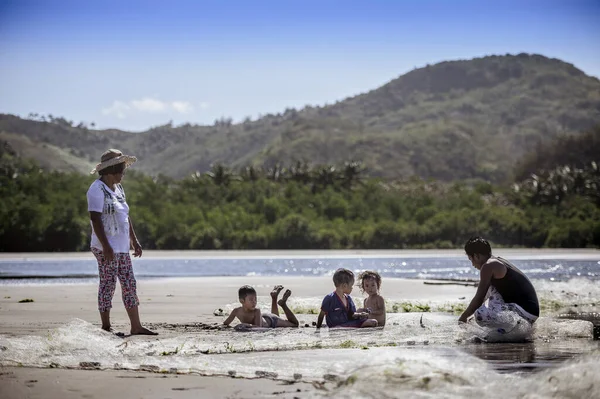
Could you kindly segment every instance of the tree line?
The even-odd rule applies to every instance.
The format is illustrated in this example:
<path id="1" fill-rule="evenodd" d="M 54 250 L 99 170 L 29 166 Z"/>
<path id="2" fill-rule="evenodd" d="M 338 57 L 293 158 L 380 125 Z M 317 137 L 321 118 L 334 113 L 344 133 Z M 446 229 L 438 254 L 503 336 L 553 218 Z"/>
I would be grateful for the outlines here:
<path id="1" fill-rule="evenodd" d="M 301 160 L 287 165 L 276 163 L 266 168 L 247 167 L 235 170 L 221 164 L 214 164 L 210 171 L 175 180 L 161 175 L 153 177 L 129 169 L 123 182 L 137 234 L 145 249 L 331 249 L 458 248 L 473 234 L 484 235 L 498 246 L 541 247 L 600 247 L 600 176 L 597 163 L 590 162 L 580 167 L 561 166 L 534 174 L 511 185 L 495 185 L 482 181 L 449 183 L 413 178 L 402 181 L 390 181 L 365 177 L 364 166 L 359 162 L 347 162 L 342 165 L 312 165 Z M 91 230 L 85 194 L 94 177 L 77 174 L 43 171 L 33 162 L 18 158 L 8 145 L 3 145 L 0 157 L 0 251 L 79 251 L 88 249 Z"/>

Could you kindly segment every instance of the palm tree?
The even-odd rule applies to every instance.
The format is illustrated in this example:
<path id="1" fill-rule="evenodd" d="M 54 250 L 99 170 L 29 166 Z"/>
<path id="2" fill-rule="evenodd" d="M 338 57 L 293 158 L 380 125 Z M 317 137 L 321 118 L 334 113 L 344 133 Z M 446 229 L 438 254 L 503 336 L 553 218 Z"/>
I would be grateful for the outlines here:
<path id="1" fill-rule="evenodd" d="M 341 178 L 342 182 L 342 186 L 347 189 L 351 189 L 355 183 L 361 183 L 361 174 L 367 169 L 361 161 L 351 161 L 349 162 L 345 162 Z"/>
<path id="2" fill-rule="evenodd" d="M 274 181 L 282 181 L 284 180 L 287 173 L 287 171 L 278 161 L 276 164 L 271 167 L 268 168 L 266 174 L 267 179 Z"/>
<path id="3" fill-rule="evenodd" d="M 240 176 L 241 180 L 246 181 L 250 181 L 254 182 L 260 179 L 261 175 L 261 170 L 258 168 L 251 165 L 243 168 L 242 168 L 240 172 Z"/>
<path id="4" fill-rule="evenodd" d="M 311 176 L 311 168 L 308 162 L 298 160 L 289 168 L 290 180 L 296 181 L 301 183 L 306 184 L 310 181 Z"/>
<path id="5" fill-rule="evenodd" d="M 318 187 L 325 188 L 335 185 L 336 180 L 338 180 L 338 174 L 335 165 L 325 165 L 316 169 L 313 176 L 313 186 L 312 191 L 315 192 Z"/>
<path id="6" fill-rule="evenodd" d="M 234 176 L 232 172 L 229 168 L 225 166 L 220 163 L 211 164 L 211 171 L 204 173 L 212 180 L 214 184 L 221 186 L 222 185 L 227 186 L 233 179 L 234 181 Z"/>

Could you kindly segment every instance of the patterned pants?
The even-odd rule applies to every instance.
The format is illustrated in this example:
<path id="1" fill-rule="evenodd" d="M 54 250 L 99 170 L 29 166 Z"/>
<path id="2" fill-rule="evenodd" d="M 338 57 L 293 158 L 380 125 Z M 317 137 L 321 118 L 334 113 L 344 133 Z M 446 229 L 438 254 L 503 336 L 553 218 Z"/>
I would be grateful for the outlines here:
<path id="1" fill-rule="evenodd" d="M 484 304 L 475 311 L 475 319 L 477 324 L 483 327 L 503 328 L 501 329 L 514 328 L 521 318 L 531 323 L 534 323 L 537 317 L 526 312 L 518 305 L 514 303 L 505 303 L 503 298 L 493 285 L 489 287 Z"/>
<path id="2" fill-rule="evenodd" d="M 113 261 L 109 263 L 105 259 L 102 251 L 92 247 L 92 251 L 98 261 L 99 275 L 98 306 L 100 312 L 106 312 L 112 308 L 112 300 L 116 286 L 117 276 L 120 282 L 122 293 L 122 299 L 126 309 L 134 308 L 140 304 L 137 296 L 136 283 L 133 271 L 131 259 L 129 253 L 115 253 Z"/>

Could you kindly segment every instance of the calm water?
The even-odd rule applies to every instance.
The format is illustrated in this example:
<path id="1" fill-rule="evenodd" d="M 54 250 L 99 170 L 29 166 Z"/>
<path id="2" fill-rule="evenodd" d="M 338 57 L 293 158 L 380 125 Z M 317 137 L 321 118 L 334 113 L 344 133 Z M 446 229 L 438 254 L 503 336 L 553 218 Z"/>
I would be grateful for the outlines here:
<path id="1" fill-rule="evenodd" d="M 465 257 L 432 258 L 372 257 L 362 257 L 357 255 L 337 258 L 324 257 L 270 258 L 243 257 L 235 258 L 176 258 L 143 258 L 134 260 L 134 270 L 138 278 L 220 276 L 270 275 L 311 276 L 331 275 L 334 270 L 340 267 L 346 267 L 358 272 L 367 269 L 378 271 L 383 277 L 391 277 L 425 279 L 478 279 L 478 274 Z M 95 260 L 91 259 L 48 259 L 0 260 L 0 284 L 11 284 L 27 282 L 61 283 L 89 282 L 97 278 L 97 266 Z M 581 278 L 593 281 L 600 280 L 600 258 L 583 260 L 561 259 L 527 259 L 513 260 L 514 264 L 526 273 L 531 279 L 551 281 L 567 281 L 574 278 Z"/>

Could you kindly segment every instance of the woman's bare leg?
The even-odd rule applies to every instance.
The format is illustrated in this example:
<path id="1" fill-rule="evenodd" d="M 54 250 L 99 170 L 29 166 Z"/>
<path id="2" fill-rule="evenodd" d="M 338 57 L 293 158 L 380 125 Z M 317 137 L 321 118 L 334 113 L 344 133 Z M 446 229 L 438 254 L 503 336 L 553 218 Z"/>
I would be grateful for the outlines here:
<path id="1" fill-rule="evenodd" d="M 143 327 L 141 323 L 138 310 L 138 306 L 127 309 L 126 308 L 131 324 L 131 335 L 158 335 L 158 333 L 154 332 Z"/>

